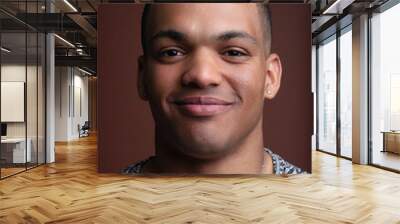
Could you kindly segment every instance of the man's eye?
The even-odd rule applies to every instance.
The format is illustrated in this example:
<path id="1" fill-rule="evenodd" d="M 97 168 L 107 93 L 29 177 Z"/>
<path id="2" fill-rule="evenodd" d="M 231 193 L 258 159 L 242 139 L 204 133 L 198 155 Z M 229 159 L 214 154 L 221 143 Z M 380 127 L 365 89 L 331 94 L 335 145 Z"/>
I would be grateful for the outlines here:
<path id="1" fill-rule="evenodd" d="M 162 57 L 168 57 L 181 56 L 184 54 L 180 51 L 175 49 L 169 49 L 167 50 L 161 51 L 159 55 Z"/>
<path id="2" fill-rule="evenodd" d="M 234 56 L 236 57 L 241 56 L 245 56 L 247 55 L 243 52 L 236 50 L 227 50 L 229 51 L 225 51 L 224 54 L 224 55 L 229 56 Z"/>

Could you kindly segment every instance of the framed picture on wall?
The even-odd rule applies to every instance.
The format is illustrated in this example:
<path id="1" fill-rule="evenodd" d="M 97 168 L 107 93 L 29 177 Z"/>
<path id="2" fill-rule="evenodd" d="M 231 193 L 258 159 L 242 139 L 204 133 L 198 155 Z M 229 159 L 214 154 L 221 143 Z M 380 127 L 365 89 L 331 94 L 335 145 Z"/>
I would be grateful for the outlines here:
<path id="1" fill-rule="evenodd" d="M 24 111 L 25 95 L 25 82 L 1 82 L 1 122 L 24 122 L 24 115 L 25 109 Z"/>

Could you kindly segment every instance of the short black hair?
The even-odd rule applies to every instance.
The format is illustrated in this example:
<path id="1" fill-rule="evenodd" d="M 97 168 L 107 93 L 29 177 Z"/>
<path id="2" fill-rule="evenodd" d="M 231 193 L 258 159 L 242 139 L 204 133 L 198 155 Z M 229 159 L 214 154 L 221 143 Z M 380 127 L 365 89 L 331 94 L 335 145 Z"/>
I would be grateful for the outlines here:
<path id="1" fill-rule="evenodd" d="M 262 20 L 264 40 L 265 40 L 265 48 L 267 52 L 269 52 L 271 48 L 271 44 L 272 34 L 271 28 L 272 24 L 271 19 L 269 5 L 268 3 L 256 3 L 259 11 L 259 14 Z M 147 41 L 146 43 L 147 37 L 146 39 L 147 33 L 147 25 L 149 14 L 152 4 L 145 4 L 142 15 L 141 20 L 141 41 L 143 52 L 145 55 L 147 51 Z"/>

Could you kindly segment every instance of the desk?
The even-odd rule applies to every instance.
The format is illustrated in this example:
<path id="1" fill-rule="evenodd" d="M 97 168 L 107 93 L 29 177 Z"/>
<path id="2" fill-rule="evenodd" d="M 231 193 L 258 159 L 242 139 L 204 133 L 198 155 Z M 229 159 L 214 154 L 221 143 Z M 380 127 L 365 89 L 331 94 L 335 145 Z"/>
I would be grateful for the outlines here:
<path id="1" fill-rule="evenodd" d="M 25 138 L 7 138 L 5 139 L 1 139 L 1 153 L 2 159 L 6 159 L 6 163 L 22 163 L 31 162 L 31 146 L 32 142 L 30 138 L 29 137 L 25 143 Z M 26 142 L 28 143 L 25 152 L 25 148 Z"/>
<path id="2" fill-rule="evenodd" d="M 383 133 L 383 152 L 390 152 L 400 154 L 400 131 L 395 131 L 397 132 L 391 131 L 389 132 L 380 132 Z"/>

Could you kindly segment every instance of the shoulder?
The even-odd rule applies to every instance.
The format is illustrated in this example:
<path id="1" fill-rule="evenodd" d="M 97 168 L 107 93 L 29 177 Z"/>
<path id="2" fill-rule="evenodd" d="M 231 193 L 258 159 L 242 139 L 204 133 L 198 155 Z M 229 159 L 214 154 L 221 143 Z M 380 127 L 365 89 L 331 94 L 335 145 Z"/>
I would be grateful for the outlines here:
<path id="1" fill-rule="evenodd" d="M 273 153 L 270 149 L 266 148 L 265 147 L 265 152 L 269 154 L 271 157 L 273 164 L 273 173 L 276 175 L 291 175 L 296 174 L 305 173 L 302 169 L 298 167 L 283 159 L 280 155 Z M 125 174 L 140 174 L 144 165 L 154 156 L 152 156 L 146 159 L 130 165 L 124 169 L 123 169 L 122 173 Z"/>
<path id="2" fill-rule="evenodd" d="M 304 171 L 300 168 L 283 159 L 280 155 L 273 153 L 270 149 L 266 148 L 265 147 L 265 151 L 271 156 L 273 164 L 273 173 L 277 175 L 288 175 L 304 173 Z"/>

